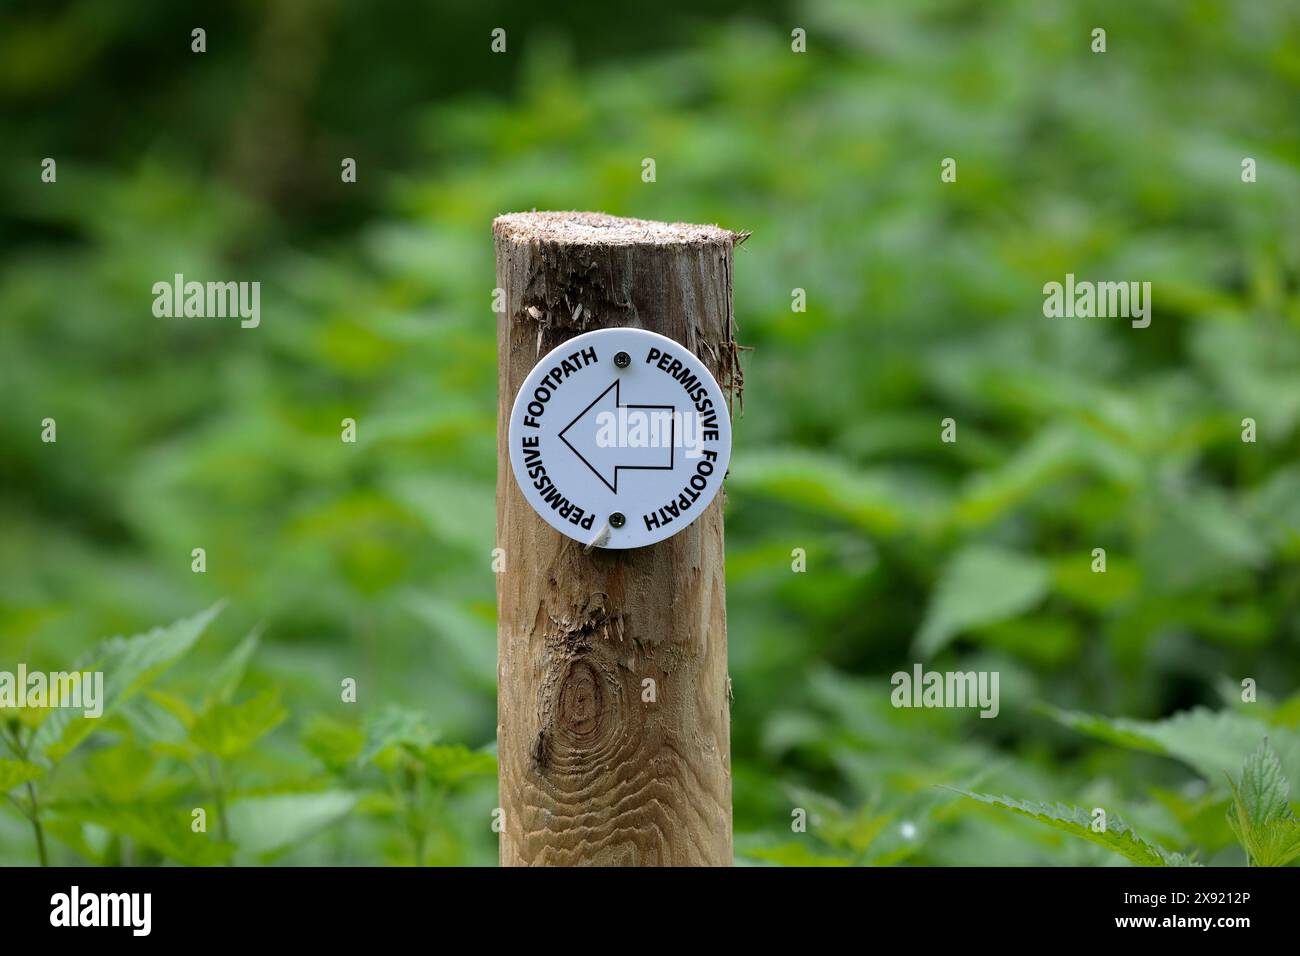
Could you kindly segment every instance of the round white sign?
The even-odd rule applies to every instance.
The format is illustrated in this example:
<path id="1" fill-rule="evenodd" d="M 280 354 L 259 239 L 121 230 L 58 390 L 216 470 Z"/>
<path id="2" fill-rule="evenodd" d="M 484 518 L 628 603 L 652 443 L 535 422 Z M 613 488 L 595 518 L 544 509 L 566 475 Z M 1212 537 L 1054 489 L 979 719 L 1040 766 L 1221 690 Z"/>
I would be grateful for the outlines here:
<path id="1" fill-rule="evenodd" d="M 646 546 L 676 534 L 700 516 L 721 487 L 731 456 L 731 424 L 724 394 L 710 372 L 690 351 L 672 339 L 640 328 L 594 330 L 566 341 L 542 358 L 525 379 L 513 404 L 508 436 L 511 465 L 517 482 L 529 504 L 554 528 L 581 543 L 616 549 Z"/>

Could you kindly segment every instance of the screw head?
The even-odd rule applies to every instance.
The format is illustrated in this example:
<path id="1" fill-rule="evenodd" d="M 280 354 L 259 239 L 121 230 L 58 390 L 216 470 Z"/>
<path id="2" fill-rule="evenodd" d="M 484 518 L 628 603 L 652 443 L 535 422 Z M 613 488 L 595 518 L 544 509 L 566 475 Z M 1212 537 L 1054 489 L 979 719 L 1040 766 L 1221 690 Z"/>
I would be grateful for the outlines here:
<path id="1" fill-rule="evenodd" d="M 620 512 L 614 512 L 610 514 L 608 521 L 610 526 L 615 529 L 622 528 L 626 521 L 624 514 Z"/>
<path id="2" fill-rule="evenodd" d="M 614 364 L 619 368 L 625 368 L 629 366 L 631 361 L 629 353 L 625 351 L 618 351 L 614 358 Z"/>

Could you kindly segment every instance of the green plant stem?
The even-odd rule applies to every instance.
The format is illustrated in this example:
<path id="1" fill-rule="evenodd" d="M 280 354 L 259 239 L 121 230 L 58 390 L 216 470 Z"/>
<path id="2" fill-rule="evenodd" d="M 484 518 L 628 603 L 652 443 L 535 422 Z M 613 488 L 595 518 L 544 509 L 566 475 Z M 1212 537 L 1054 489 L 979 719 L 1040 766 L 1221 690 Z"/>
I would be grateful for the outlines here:
<path id="1" fill-rule="evenodd" d="M 407 776 L 408 787 L 401 780 L 402 770 L 389 774 L 389 784 L 396 800 L 401 805 L 408 835 L 412 841 L 414 866 L 419 867 L 424 866 L 424 858 L 427 839 L 425 829 L 421 821 L 417 798 L 414 792 L 419 783 Z"/>
<path id="2" fill-rule="evenodd" d="M 43 827 L 40 820 L 40 805 L 33 782 L 28 780 L 25 786 L 30 804 L 25 813 L 32 825 L 36 841 L 39 862 L 42 867 L 49 867 L 49 862 Z M 14 755 L 20 760 L 26 762 L 29 752 L 29 744 L 23 744 L 18 728 L 10 728 L 10 739 L 6 738 L 7 744 Z M 15 799 L 15 804 L 21 807 Z"/>
<path id="3" fill-rule="evenodd" d="M 417 830 L 414 836 L 414 843 L 415 865 L 418 867 L 424 867 L 424 863 L 426 836 L 422 828 Z"/>
<path id="4" fill-rule="evenodd" d="M 36 840 L 39 860 L 42 867 L 49 867 L 49 862 L 44 835 L 39 813 L 39 805 L 33 783 L 29 780 L 26 785 L 31 806 L 30 818 L 33 828 Z"/>
<path id="5" fill-rule="evenodd" d="M 208 770 L 216 808 L 219 834 L 222 841 L 228 844 L 232 842 L 226 813 L 225 790 L 218 761 L 212 757 L 208 757 Z"/>

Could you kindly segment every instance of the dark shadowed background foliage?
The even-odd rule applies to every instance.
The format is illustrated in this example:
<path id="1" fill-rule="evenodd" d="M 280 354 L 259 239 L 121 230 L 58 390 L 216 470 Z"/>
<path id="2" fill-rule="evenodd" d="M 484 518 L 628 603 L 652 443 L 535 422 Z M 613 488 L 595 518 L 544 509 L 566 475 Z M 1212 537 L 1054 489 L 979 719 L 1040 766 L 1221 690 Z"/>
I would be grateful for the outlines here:
<path id="1" fill-rule="evenodd" d="M 1223 864 L 1247 861 L 1225 818 L 1230 780 L 1267 734 L 1293 786 L 1300 781 L 1300 14 L 1288 0 L 794 2 L 787 7 L 695 0 L 640 5 L 374 2 L 7 3 L 0 42 L 0 670 L 98 665 L 109 675 L 110 711 L 98 724 L 34 711 L 2 714 L 0 862 L 37 863 L 36 816 L 52 863 L 493 863 L 495 366 L 491 218 L 505 210 L 572 208 L 753 230 L 734 268 L 747 380 L 727 498 L 736 842 L 739 863 L 1139 863 L 1068 834 L 1075 810 L 1012 815 L 937 785 L 1108 810 L 1160 848 Z M 891 708 L 890 675 L 913 666 L 1000 673 L 1001 714 Z M 1043 317 L 1042 285 L 1065 277 L 1152 282 L 1153 323 Z M 173 277 L 262 282 L 262 323 L 154 317 L 151 285 Z M 58 184 L 39 182 L 44 156 L 58 160 Z M 341 158 L 357 159 L 358 183 L 340 183 Z M 207 54 L 189 52 L 194 26 L 207 28 Z M 508 30 L 508 53 L 488 51 L 495 26 Z M 342 418 L 358 420 L 357 444 L 339 441 Z M 940 183 L 942 158 L 958 160 L 958 182 Z M 807 54 L 790 52 L 792 28 L 807 30 Z M 208 810 L 208 833 L 191 832 L 194 807 Z M 808 833 L 791 832 L 793 809 L 809 811 Z M 1258 183 L 1240 181 L 1245 156 L 1258 161 Z M 206 548 L 207 574 L 190 572 L 194 547 Z M 57 420 L 57 444 L 40 441 L 42 419 Z M 657 183 L 641 182 L 642 158 L 657 160 Z M 1107 53 L 1089 51 L 1096 26 L 1107 29 Z M 1258 701 L 1241 702 L 1242 679 L 1258 681 Z M 339 700 L 346 677 L 357 680 L 358 703 Z M 1092 573 L 1093 548 L 1107 550 L 1107 573 Z M 957 420 L 957 442 L 938 440 L 946 417 Z M 807 312 L 791 312 L 792 289 L 806 289 Z M 1240 440 L 1245 417 L 1257 421 L 1258 442 Z"/>

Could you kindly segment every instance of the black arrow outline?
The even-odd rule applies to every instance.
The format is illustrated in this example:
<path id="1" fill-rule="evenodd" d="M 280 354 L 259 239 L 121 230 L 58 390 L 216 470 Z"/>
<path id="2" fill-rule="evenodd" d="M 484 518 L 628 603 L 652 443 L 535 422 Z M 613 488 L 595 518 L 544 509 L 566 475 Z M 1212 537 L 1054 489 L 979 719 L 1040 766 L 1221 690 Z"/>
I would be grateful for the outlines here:
<path id="1" fill-rule="evenodd" d="M 611 385 L 604 390 L 558 433 L 558 438 L 616 495 L 619 470 L 673 470 L 675 451 L 675 415 L 670 415 L 670 427 L 669 464 L 665 466 L 656 466 L 618 465 L 614 466 L 614 481 L 612 485 L 565 437 L 565 433 L 607 395 L 611 389 L 615 391 L 615 408 L 668 410 L 675 413 L 677 409 L 675 405 L 649 405 L 633 404 L 623 405 L 620 401 L 620 379 L 615 379 Z"/>

